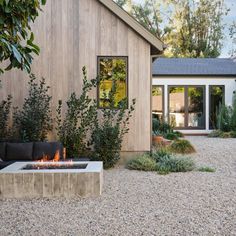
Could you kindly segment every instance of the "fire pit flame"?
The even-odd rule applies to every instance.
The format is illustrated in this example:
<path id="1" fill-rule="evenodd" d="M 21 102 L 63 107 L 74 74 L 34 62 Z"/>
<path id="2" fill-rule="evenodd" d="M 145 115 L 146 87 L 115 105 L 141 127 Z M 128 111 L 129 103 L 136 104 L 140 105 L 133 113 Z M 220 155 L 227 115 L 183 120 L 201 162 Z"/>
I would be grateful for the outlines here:
<path id="1" fill-rule="evenodd" d="M 54 156 L 53 160 L 49 160 L 51 159 L 50 156 L 46 155 L 43 155 L 42 159 L 41 159 L 37 162 L 50 162 L 48 161 L 53 162 L 59 162 L 60 160 L 60 154 L 59 150 L 57 150 Z"/>

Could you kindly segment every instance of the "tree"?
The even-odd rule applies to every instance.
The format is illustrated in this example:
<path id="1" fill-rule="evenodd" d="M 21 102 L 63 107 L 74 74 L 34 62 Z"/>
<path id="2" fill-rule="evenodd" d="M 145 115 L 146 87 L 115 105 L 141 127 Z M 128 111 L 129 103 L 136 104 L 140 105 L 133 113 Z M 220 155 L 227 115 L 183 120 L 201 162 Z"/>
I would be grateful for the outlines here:
<path id="1" fill-rule="evenodd" d="M 230 27 L 230 37 L 232 40 L 232 49 L 230 53 L 232 57 L 236 56 L 236 21 L 234 21 L 232 25 Z"/>
<path id="2" fill-rule="evenodd" d="M 205 0 L 145 0 L 141 3 L 133 3 L 132 8 L 130 13 L 145 27 L 152 33 L 163 40 L 168 45 L 168 49 L 165 51 L 165 55 L 171 57 L 217 57 L 220 53 L 222 45 L 221 41 L 223 38 L 223 31 L 224 27 L 223 22 L 223 16 L 229 12 L 225 5 L 224 0 L 211 0 L 213 1 Z"/>
<path id="3" fill-rule="evenodd" d="M 115 1 L 119 6 L 123 7 L 127 2 L 127 0 L 115 0 Z"/>
<path id="4" fill-rule="evenodd" d="M 229 12 L 224 3 L 224 0 L 190 0 L 173 0 L 173 4 L 174 8 L 172 19 L 173 19 L 170 23 L 170 32 L 165 39 L 166 43 L 170 45 L 169 50 L 168 48 L 167 52 L 170 56 L 179 57 L 218 57 L 220 54 L 222 46 L 221 40 L 223 39 L 223 31 L 224 27 L 223 22 L 223 16 Z"/>
<path id="5" fill-rule="evenodd" d="M 21 0 L 23 1 L 15 0 L 0 0 L 0 63 L 6 62 L 10 64 L 5 68 L 0 68 L 0 74 L 4 72 L 13 68 L 17 68 L 23 70 L 25 70 L 29 73 L 31 69 L 31 65 L 33 58 L 32 54 L 34 53 L 38 55 L 40 50 L 38 46 L 34 42 L 34 35 L 31 29 L 30 23 L 34 22 L 38 15 L 40 10 L 41 10 L 40 5 L 45 5 L 46 0 Z"/>

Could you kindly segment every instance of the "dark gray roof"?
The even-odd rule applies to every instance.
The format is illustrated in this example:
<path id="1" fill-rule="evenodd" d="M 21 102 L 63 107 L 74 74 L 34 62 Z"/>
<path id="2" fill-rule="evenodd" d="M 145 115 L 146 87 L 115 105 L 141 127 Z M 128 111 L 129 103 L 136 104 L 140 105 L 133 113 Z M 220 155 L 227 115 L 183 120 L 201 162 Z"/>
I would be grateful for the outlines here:
<path id="1" fill-rule="evenodd" d="M 153 63 L 153 68 L 152 72 L 154 76 L 167 75 L 203 75 L 214 76 L 212 75 L 221 76 L 236 76 L 236 59 L 210 58 L 198 58 L 200 59 L 192 58 L 158 58 L 160 59 L 156 59 Z"/>

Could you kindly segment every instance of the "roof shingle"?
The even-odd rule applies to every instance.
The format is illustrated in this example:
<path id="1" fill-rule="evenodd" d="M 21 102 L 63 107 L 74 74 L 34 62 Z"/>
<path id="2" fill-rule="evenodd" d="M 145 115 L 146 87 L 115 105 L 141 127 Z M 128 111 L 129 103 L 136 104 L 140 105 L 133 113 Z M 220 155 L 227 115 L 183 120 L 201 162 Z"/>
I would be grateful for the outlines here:
<path id="1" fill-rule="evenodd" d="M 236 75 L 236 60 L 231 58 L 226 59 L 220 58 L 165 58 L 158 58 L 160 59 L 156 59 L 153 63 L 153 67 L 152 72 L 154 76 L 167 75 L 203 75 L 214 76 L 212 75 L 221 76 L 219 75 L 226 76 L 232 76 Z"/>

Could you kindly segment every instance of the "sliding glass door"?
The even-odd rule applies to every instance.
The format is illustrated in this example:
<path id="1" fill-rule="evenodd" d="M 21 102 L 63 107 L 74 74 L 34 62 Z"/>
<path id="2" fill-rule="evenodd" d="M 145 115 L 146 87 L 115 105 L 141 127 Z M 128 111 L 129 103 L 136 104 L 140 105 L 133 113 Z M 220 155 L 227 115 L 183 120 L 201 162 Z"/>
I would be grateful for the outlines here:
<path id="1" fill-rule="evenodd" d="M 204 129 L 205 127 L 205 86 L 169 86 L 169 122 L 177 128 L 184 129 Z"/>
<path id="2" fill-rule="evenodd" d="M 169 89 L 169 123 L 176 127 L 180 128 L 185 127 L 185 119 L 186 115 L 185 104 L 185 89 L 184 87 L 176 86 L 170 86 Z"/>
<path id="3" fill-rule="evenodd" d="M 217 127 L 217 113 L 219 109 L 220 104 L 224 104 L 225 102 L 225 89 L 223 85 L 213 85 L 209 87 L 209 91 L 210 95 L 209 98 L 210 102 L 209 107 L 210 108 L 209 113 L 209 125 L 210 129 L 216 129 Z"/>

